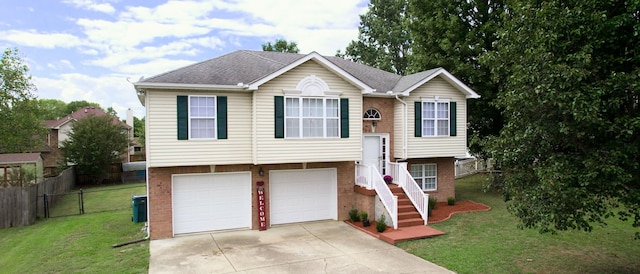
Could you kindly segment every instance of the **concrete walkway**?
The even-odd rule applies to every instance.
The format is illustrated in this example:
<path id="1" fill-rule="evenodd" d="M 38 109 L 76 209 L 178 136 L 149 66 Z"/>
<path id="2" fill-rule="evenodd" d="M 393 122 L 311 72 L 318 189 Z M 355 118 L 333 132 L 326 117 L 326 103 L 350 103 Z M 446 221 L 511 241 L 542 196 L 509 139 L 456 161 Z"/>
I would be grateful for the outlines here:
<path id="1" fill-rule="evenodd" d="M 250 230 L 218 232 L 176 237 L 171 239 L 154 240 L 150 242 L 150 260 L 149 273 L 327 273 L 453 273 L 448 270 L 415 256 L 353 228 L 341 221 L 323 221 L 279 226 L 270 228 L 265 231 Z"/>

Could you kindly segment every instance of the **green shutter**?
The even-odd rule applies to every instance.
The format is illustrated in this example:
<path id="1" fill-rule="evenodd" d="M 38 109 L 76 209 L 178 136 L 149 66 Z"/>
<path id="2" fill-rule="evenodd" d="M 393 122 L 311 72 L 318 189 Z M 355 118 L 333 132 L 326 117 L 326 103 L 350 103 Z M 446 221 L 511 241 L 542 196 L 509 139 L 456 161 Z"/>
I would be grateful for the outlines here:
<path id="1" fill-rule="evenodd" d="M 218 96 L 216 97 L 217 101 L 217 114 L 216 112 L 217 118 L 217 139 L 227 139 L 227 97 L 225 96 Z"/>
<path id="2" fill-rule="evenodd" d="M 188 140 L 188 96 L 177 96 L 177 136 L 178 140 Z"/>
<path id="3" fill-rule="evenodd" d="M 456 126 L 456 102 L 450 102 L 450 118 L 449 116 L 450 122 L 450 136 L 455 136 L 457 135 Z"/>
<path id="4" fill-rule="evenodd" d="M 340 101 L 340 112 L 341 134 L 341 138 L 349 138 L 349 107 L 348 98 L 341 98 Z"/>
<path id="5" fill-rule="evenodd" d="M 284 138 L 284 97 L 282 96 L 275 96 L 274 98 L 275 116 L 275 138 Z"/>
<path id="6" fill-rule="evenodd" d="M 414 103 L 415 111 L 415 129 L 414 136 L 417 137 L 422 137 L 422 102 L 419 101 Z"/>

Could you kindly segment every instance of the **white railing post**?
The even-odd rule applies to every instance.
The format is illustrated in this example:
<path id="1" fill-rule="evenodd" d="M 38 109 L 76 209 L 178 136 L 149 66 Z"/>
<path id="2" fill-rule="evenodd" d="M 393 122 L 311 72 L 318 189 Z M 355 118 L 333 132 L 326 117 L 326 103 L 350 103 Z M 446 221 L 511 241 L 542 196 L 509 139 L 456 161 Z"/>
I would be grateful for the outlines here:
<path id="1" fill-rule="evenodd" d="M 423 201 L 426 201 L 426 206 L 425 204 L 424 209 L 422 213 L 421 214 L 422 216 L 426 216 L 427 217 L 423 218 L 424 220 L 424 225 L 428 225 L 428 218 L 429 202 L 428 204 L 429 198 L 429 194 L 425 193 L 424 192 Z"/>
<path id="2" fill-rule="evenodd" d="M 393 195 L 393 203 L 394 207 L 393 210 L 393 214 L 391 214 L 392 220 L 393 225 L 394 229 L 398 229 L 398 196 Z"/>

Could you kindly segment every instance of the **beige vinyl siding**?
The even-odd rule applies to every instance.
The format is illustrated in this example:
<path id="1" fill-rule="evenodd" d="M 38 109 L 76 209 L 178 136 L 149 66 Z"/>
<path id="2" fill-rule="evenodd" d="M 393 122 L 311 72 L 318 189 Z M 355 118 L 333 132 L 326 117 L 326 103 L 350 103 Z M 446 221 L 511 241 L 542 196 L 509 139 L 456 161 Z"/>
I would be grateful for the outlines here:
<path id="1" fill-rule="evenodd" d="M 410 127 L 414 124 L 410 123 L 404 123 L 405 117 L 404 108 L 405 108 L 404 104 L 395 99 L 394 108 L 394 119 L 395 119 L 393 131 L 393 144 L 390 145 L 393 146 L 394 155 L 392 155 L 393 158 L 402 159 L 406 159 L 404 147 L 405 140 L 404 135 L 405 133 L 404 128 L 405 126 Z M 407 103 L 407 107 L 412 107 L 411 102 L 407 102 L 405 98 L 400 98 Z M 409 117 L 409 122 L 412 121 L 410 116 Z"/>
<path id="2" fill-rule="evenodd" d="M 148 149 L 147 162 L 150 167 L 206 165 L 229 164 L 244 164 L 251 163 L 252 156 L 251 151 L 252 134 L 251 113 L 251 92 L 242 91 L 224 92 L 196 91 L 173 91 L 165 90 L 159 91 L 147 90 L 147 116 L 148 127 L 146 144 Z M 214 140 L 177 140 L 177 95 L 212 95 L 227 96 L 228 122 L 227 120 L 228 139 Z"/>
<path id="3" fill-rule="evenodd" d="M 463 157 L 466 153 L 466 121 L 467 104 L 465 95 L 439 76 L 411 92 L 410 96 L 402 98 L 408 105 L 408 154 L 407 158 L 453 157 Z M 438 95 L 440 99 L 448 99 L 452 102 L 456 102 L 456 127 L 457 136 L 427 137 L 415 137 L 415 128 L 414 124 L 415 118 L 415 113 L 414 102 L 422 100 L 422 98 L 433 98 Z"/>
<path id="4" fill-rule="evenodd" d="M 362 101 L 361 90 L 352 85 L 314 61 L 309 61 L 262 85 L 255 96 L 256 112 L 256 164 L 283 163 L 318 162 L 353 161 L 360 160 L 361 156 Z M 349 98 L 349 138 L 326 138 L 278 139 L 274 138 L 274 96 L 284 96 L 283 90 L 294 90 L 299 81 L 311 75 L 315 75 L 326 83 L 331 91 L 342 91 L 340 98 Z"/>

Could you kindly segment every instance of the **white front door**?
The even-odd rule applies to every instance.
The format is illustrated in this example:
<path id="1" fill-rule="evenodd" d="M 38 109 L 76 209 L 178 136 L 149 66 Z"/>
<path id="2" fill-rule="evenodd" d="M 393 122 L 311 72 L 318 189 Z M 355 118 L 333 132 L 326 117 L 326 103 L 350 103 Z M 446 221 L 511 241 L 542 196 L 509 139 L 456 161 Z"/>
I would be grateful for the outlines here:
<path id="1" fill-rule="evenodd" d="M 386 174 L 386 163 L 388 160 L 388 154 L 387 150 L 388 146 L 388 134 L 364 134 L 363 147 L 363 155 L 362 164 L 375 166 L 381 174 Z"/>

